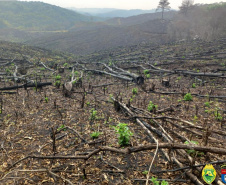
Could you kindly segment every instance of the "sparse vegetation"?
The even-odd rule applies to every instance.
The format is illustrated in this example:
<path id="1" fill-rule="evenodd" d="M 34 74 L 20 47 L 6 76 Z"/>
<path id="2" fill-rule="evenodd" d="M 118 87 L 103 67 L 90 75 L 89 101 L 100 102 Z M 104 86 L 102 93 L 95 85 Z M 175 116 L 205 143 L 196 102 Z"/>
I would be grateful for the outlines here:
<path id="1" fill-rule="evenodd" d="M 188 93 L 184 96 L 184 100 L 187 101 L 192 101 L 193 99 L 192 95 L 190 94 L 192 93 Z"/>
<path id="2" fill-rule="evenodd" d="M 0 56 L 3 60 L 0 67 L 1 77 L 0 86 L 1 90 L 0 105 L 1 120 L 0 127 L 1 142 L 0 173 L 0 184 L 35 184 L 46 183 L 65 184 L 88 183 L 122 184 L 145 183 L 141 182 L 136 182 L 136 178 L 144 180 L 149 168 L 152 176 L 154 171 L 172 170 L 182 166 L 177 164 L 177 160 L 185 167 L 189 167 L 187 158 L 184 154 L 188 154 L 191 161 L 195 161 L 197 165 L 207 163 L 216 159 L 224 161 L 224 131 L 226 72 L 222 63 L 225 63 L 225 38 L 217 39 L 207 42 L 201 39 L 197 41 L 193 40 L 192 31 L 190 40 L 161 45 L 151 43 L 147 40 L 141 44 L 135 45 L 97 52 L 87 55 L 82 54 L 85 49 L 81 42 L 81 54 L 75 56 L 43 49 L 13 43 L 1 42 L 2 51 Z M 164 179 L 174 181 L 179 177 L 183 182 L 171 182 L 175 184 L 196 183 L 180 171 L 161 174 L 155 172 L 151 184 L 169 184 Z M 197 167 L 193 166 L 194 169 L 189 171 L 194 177 L 203 182 Z M 164 165 L 170 162 L 164 157 L 165 153 L 169 156 L 173 165 Z M 27 68 L 27 75 L 20 74 L 22 67 Z M 161 20 L 161 26 L 167 24 L 167 20 Z M 175 155 L 178 151 L 178 146 L 183 155 Z M 153 159 L 154 150 L 158 151 L 157 156 Z M 75 79 L 72 84 L 70 75 L 74 75 Z M 122 32 L 115 27 L 115 34 Z M 62 40 L 54 39 L 54 44 Z M 52 85 L 61 87 L 62 82 L 62 89 L 58 89 Z M 158 19 L 155 24 L 159 30 Z M 161 35 L 163 41 L 167 34 Z M 163 81 L 170 82 L 168 87 Z M 109 40 L 102 34 L 103 40 Z M 123 28 L 124 20 L 120 19 Z M 147 75 L 151 75 L 151 79 L 147 79 Z M 45 70 L 39 71 L 45 65 Z M 176 37 L 180 37 L 175 30 Z M 79 28 L 83 29 L 82 22 Z M 160 37 L 156 34 L 156 40 Z M 5 74 L 7 68 L 9 73 Z M 86 35 L 85 31 L 81 36 Z M 173 19 L 170 24 L 174 24 Z M 151 37 L 151 32 L 147 36 Z M 62 73 L 59 69 L 64 69 Z M 72 69 L 76 70 L 73 74 Z"/>
<path id="3" fill-rule="evenodd" d="M 99 132 L 94 132 L 90 134 L 90 135 L 92 139 L 97 139 L 101 133 Z"/>
<path id="4" fill-rule="evenodd" d="M 117 126 L 113 127 L 118 135 L 118 142 L 120 145 L 121 146 L 125 146 L 129 144 L 130 140 L 130 138 L 133 134 L 129 129 L 127 125 L 128 124 L 123 123 L 119 123 Z"/>
<path id="5" fill-rule="evenodd" d="M 152 112 L 153 110 L 157 110 L 157 107 L 159 107 L 151 102 L 153 101 L 150 101 L 148 105 L 148 108 L 147 108 L 149 112 Z"/>

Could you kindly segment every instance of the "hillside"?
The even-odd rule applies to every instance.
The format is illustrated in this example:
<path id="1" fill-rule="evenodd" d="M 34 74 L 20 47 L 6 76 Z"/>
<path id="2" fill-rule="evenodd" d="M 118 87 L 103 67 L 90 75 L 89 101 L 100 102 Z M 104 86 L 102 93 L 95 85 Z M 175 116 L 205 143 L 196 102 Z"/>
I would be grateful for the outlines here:
<path id="1" fill-rule="evenodd" d="M 120 17 L 113 18 L 106 21 L 107 24 L 119 26 L 127 26 L 136 25 L 147 22 L 151 20 L 159 19 L 161 17 L 161 13 L 159 12 L 155 12 L 157 13 L 147 13 L 139 15 L 127 17 L 126 18 Z M 165 12 L 165 18 L 166 20 L 170 20 L 178 13 L 175 11 L 168 11 L 170 12 Z"/>
<path id="2" fill-rule="evenodd" d="M 128 46 L 145 42 L 153 42 L 157 43 L 161 42 L 162 34 L 165 34 L 167 29 L 168 21 L 163 22 L 159 19 L 153 20 L 140 24 L 129 26 L 119 26 L 101 25 L 95 29 L 86 29 L 73 31 L 65 33 L 57 33 L 53 35 L 43 37 L 26 42 L 28 44 L 36 45 L 37 46 L 57 50 L 70 52 L 74 54 L 81 55 L 87 54 L 99 51 L 105 49 L 115 48 L 123 46 Z"/>
<path id="3" fill-rule="evenodd" d="M 127 17 L 134 16 L 142 14 L 150 13 L 154 13 L 156 11 L 154 10 L 149 10 L 133 9 L 129 10 L 121 9 L 101 8 L 80 8 L 82 9 L 76 8 L 69 8 L 71 9 L 78 12 L 79 13 L 87 15 L 90 15 L 100 17 L 106 18 L 123 17 Z"/>
<path id="4" fill-rule="evenodd" d="M 67 30 L 69 29 L 79 22 L 84 21 L 94 21 L 97 20 L 93 17 L 80 14 L 73 11 L 48 4 L 40 2 L 28 2 L 6 1 L 0 1 L 0 29 L 10 28 L 29 31 L 48 31 Z"/>
<path id="5" fill-rule="evenodd" d="M 37 47 L 28 46 L 24 44 L 15 43 L 3 41 L 0 41 L 0 63 L 5 63 L 3 62 L 14 60 L 12 59 L 19 60 L 25 59 L 28 60 L 34 60 L 38 61 L 40 59 L 45 62 L 50 63 L 51 61 L 58 62 L 62 61 L 66 61 L 74 57 L 73 56 L 73 55 L 55 51 L 52 51 L 50 50 Z"/>
<path id="6" fill-rule="evenodd" d="M 145 42 L 155 42 L 157 43 L 162 42 L 162 34 L 165 34 L 167 31 L 168 20 L 162 21 L 156 18 L 161 17 L 160 13 L 153 13 L 149 14 L 145 14 L 131 17 L 127 18 L 118 18 L 112 19 L 102 23 L 82 24 L 78 25 L 69 31 L 70 32 L 52 34 L 35 39 L 30 40 L 25 43 L 35 45 L 46 48 L 57 50 L 70 52 L 74 54 L 81 55 L 99 51 L 105 49 L 115 48 L 123 46 L 128 46 Z M 165 14 L 170 20 L 176 12 L 166 12 Z"/>

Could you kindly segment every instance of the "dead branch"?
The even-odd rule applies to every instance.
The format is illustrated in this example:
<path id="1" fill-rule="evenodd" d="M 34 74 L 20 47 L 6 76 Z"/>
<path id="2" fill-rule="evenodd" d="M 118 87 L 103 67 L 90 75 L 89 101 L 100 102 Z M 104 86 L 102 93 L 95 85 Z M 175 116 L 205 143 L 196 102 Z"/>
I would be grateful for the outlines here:
<path id="1" fill-rule="evenodd" d="M 82 159 L 87 160 L 94 155 L 97 154 L 102 151 L 108 151 L 116 153 L 127 154 L 135 153 L 138 152 L 143 151 L 156 149 L 157 145 L 158 144 L 149 144 L 145 145 L 142 145 L 133 147 L 129 147 L 124 149 L 120 149 L 112 147 L 105 146 L 101 146 L 97 149 L 96 149 L 87 155 L 79 155 L 79 154 L 75 156 L 31 156 L 33 155 L 27 156 L 15 162 L 11 167 L 13 167 L 19 163 L 25 160 L 30 158 L 35 159 Z M 199 146 L 195 145 L 191 145 L 176 143 L 159 143 L 158 148 L 177 149 L 183 149 L 194 150 L 202 152 L 208 152 L 217 154 L 226 155 L 226 149 L 214 147 Z"/>

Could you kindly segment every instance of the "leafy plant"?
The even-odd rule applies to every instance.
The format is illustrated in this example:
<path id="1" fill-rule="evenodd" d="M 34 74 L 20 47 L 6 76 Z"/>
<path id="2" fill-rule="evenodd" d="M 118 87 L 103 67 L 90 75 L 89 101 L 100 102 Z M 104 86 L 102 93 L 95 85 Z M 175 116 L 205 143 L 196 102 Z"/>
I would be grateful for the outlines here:
<path id="1" fill-rule="evenodd" d="M 196 84 L 194 82 L 192 85 L 192 88 L 196 88 Z"/>
<path id="2" fill-rule="evenodd" d="M 97 139 L 101 133 L 99 132 L 94 132 L 90 134 L 90 135 L 92 139 Z"/>
<path id="3" fill-rule="evenodd" d="M 74 72 L 75 76 L 76 76 L 80 73 L 77 71 Z"/>
<path id="4" fill-rule="evenodd" d="M 150 101 L 148 105 L 148 108 L 147 108 L 149 112 L 152 112 L 155 108 L 156 110 L 158 106 L 152 103 L 152 101 Z"/>
<path id="5" fill-rule="evenodd" d="M 164 180 L 161 182 L 161 185 L 168 185 L 168 182 Z"/>
<path id="6" fill-rule="evenodd" d="M 48 97 L 45 97 L 45 101 L 47 104 L 49 100 Z"/>
<path id="7" fill-rule="evenodd" d="M 65 125 L 63 123 L 61 126 L 57 128 L 57 131 L 64 130 L 65 132 L 66 128 L 65 130 Z"/>
<path id="8" fill-rule="evenodd" d="M 147 175 L 148 173 L 148 171 L 146 170 L 142 172 L 142 174 Z"/>
<path id="9" fill-rule="evenodd" d="M 91 114 L 89 119 L 91 120 L 89 121 L 93 121 L 97 119 L 97 112 L 93 107 L 90 112 Z"/>
<path id="10" fill-rule="evenodd" d="M 68 63 L 64 63 L 63 66 L 66 67 L 68 66 Z"/>
<path id="11" fill-rule="evenodd" d="M 206 102 L 204 103 L 205 107 L 210 107 L 210 102 Z"/>
<path id="12" fill-rule="evenodd" d="M 221 121 L 223 118 L 221 114 L 220 114 L 218 110 L 216 110 L 215 109 L 214 114 L 216 120 Z"/>
<path id="13" fill-rule="evenodd" d="M 153 177 L 152 176 L 151 181 L 152 181 L 154 185 L 159 185 L 159 181 L 157 181 L 157 178 Z M 164 180 L 161 182 L 161 185 L 168 185 L 168 182 Z"/>
<path id="14" fill-rule="evenodd" d="M 146 78 L 150 78 L 150 74 L 148 74 L 147 73 Z"/>
<path id="15" fill-rule="evenodd" d="M 120 146 L 124 146 L 129 144 L 130 138 L 133 134 L 129 129 L 127 125 L 128 124 L 123 123 L 119 123 L 117 126 L 113 126 L 113 127 L 118 135 L 119 135 L 118 140 L 118 144 L 119 142 Z"/>
<path id="16" fill-rule="evenodd" d="M 55 77 L 56 82 L 57 80 L 61 80 L 61 76 L 60 75 L 58 75 L 56 76 Z"/>
<path id="17" fill-rule="evenodd" d="M 187 93 L 184 97 L 184 100 L 187 101 L 192 101 L 193 97 L 192 97 L 191 93 Z"/>
<path id="18" fill-rule="evenodd" d="M 58 79 L 54 84 L 56 87 L 60 87 L 61 83 Z"/>
<path id="19" fill-rule="evenodd" d="M 181 80 L 181 76 L 176 78 L 178 79 L 176 80 Z"/>
<path id="20" fill-rule="evenodd" d="M 138 93 L 138 89 L 137 88 L 133 88 L 132 91 L 133 96 L 134 95 Z"/>
<path id="21" fill-rule="evenodd" d="M 147 69 L 143 71 L 145 75 L 149 74 L 149 70 Z"/>

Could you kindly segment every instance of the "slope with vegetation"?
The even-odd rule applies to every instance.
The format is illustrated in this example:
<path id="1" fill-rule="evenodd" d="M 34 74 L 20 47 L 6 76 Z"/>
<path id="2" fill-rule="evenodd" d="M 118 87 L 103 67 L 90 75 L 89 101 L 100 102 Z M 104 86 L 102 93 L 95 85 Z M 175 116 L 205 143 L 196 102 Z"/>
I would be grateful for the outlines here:
<path id="1" fill-rule="evenodd" d="M 7 1 L 0 1 L 0 28 L 3 29 L 10 28 L 28 31 L 50 31 L 67 30 L 69 29 L 79 22 L 84 21 L 92 21 L 96 19 L 90 16 L 86 16 L 67 9 L 66 9 L 40 2 L 29 2 Z"/>

